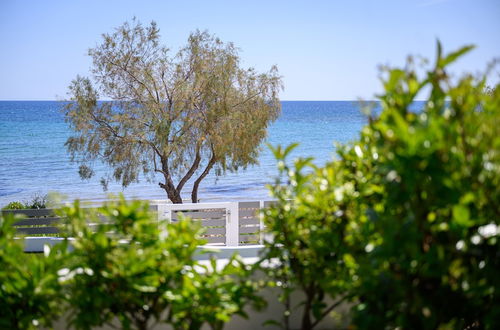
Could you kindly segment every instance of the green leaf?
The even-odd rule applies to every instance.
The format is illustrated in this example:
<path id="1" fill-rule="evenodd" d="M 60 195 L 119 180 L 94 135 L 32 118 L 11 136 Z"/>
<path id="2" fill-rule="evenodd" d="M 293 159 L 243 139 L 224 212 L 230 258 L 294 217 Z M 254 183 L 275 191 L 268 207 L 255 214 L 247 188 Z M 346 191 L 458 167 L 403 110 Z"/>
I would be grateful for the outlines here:
<path id="1" fill-rule="evenodd" d="M 285 158 L 295 149 L 299 146 L 299 143 L 292 143 L 285 148 L 283 152 L 283 157 Z"/>
<path id="2" fill-rule="evenodd" d="M 439 39 L 437 39 L 437 56 L 436 54 L 437 61 L 437 65 L 439 68 L 439 64 L 442 58 L 442 45 Z"/>
<path id="3" fill-rule="evenodd" d="M 470 213 L 468 207 L 464 205 L 460 204 L 453 206 L 452 212 L 454 221 L 461 226 L 468 227 L 473 226 L 474 222 L 470 220 Z"/>
<path id="4" fill-rule="evenodd" d="M 457 60 L 460 57 L 475 48 L 475 46 L 473 45 L 469 45 L 463 47 L 456 51 L 449 54 L 445 57 L 440 59 L 438 63 L 438 67 L 443 68 Z"/>

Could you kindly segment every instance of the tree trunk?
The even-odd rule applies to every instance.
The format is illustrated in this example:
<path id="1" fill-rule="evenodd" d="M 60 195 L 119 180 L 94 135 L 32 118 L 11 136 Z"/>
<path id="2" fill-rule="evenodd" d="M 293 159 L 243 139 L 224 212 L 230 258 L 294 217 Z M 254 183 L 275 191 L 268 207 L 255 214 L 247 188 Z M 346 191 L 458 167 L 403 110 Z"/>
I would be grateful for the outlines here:
<path id="1" fill-rule="evenodd" d="M 213 154 L 209 162 L 203 172 L 195 181 L 193 185 L 191 196 L 192 203 L 197 203 L 198 201 L 198 192 L 199 186 L 201 182 L 208 174 L 215 163 L 215 157 Z"/>
<path id="2" fill-rule="evenodd" d="M 304 313 L 303 315 L 301 329 L 304 330 L 308 330 L 312 329 L 312 324 L 310 316 L 310 311 L 311 307 L 310 305 L 310 301 L 307 301 L 304 307 Z"/>
<path id="3" fill-rule="evenodd" d="M 198 168 L 201 161 L 200 148 L 199 144 L 196 148 L 196 155 L 192 165 L 188 171 L 185 175 L 179 182 L 179 183 L 176 188 L 176 190 L 180 192 L 184 186 L 187 181 L 191 178 Z"/>
<path id="4" fill-rule="evenodd" d="M 161 157 L 162 170 L 163 176 L 164 174 L 165 183 L 159 183 L 159 186 L 166 191 L 168 197 L 171 201 L 172 203 L 177 204 L 182 204 L 181 190 L 176 188 L 171 178 L 168 166 L 168 158 L 164 157 Z"/>
<path id="5" fill-rule="evenodd" d="M 305 291 L 304 289 L 306 296 L 306 301 L 304 305 L 304 309 L 301 328 L 303 330 L 308 330 L 313 329 L 313 327 L 311 317 L 311 312 L 312 304 L 315 294 L 315 290 L 313 285 L 311 284 Z"/>
<path id="6" fill-rule="evenodd" d="M 183 203 L 181 195 L 179 191 L 174 187 L 173 186 L 168 184 L 164 184 L 160 182 L 159 185 L 160 187 L 166 191 L 168 199 L 173 203 L 176 204 L 181 204 Z"/>
<path id="7" fill-rule="evenodd" d="M 146 319 L 146 321 L 141 320 L 137 320 L 136 319 L 135 324 L 138 330 L 148 330 L 147 323 L 148 323 Z"/>

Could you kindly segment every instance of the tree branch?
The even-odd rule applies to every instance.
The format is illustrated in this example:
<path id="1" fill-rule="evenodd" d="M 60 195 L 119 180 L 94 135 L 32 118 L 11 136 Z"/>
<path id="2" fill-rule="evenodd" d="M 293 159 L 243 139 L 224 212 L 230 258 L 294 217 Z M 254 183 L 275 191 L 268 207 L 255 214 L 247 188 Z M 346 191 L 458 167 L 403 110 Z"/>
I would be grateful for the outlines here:
<path id="1" fill-rule="evenodd" d="M 207 165 L 202 173 L 195 181 L 193 185 L 192 194 L 191 193 L 192 201 L 193 203 L 197 203 L 198 198 L 197 195 L 199 186 L 201 182 L 209 173 L 212 168 L 216 162 L 216 160 L 215 153 L 212 153 L 212 156 Z"/>
<path id="2" fill-rule="evenodd" d="M 135 75 L 128 70 L 128 68 L 121 65 L 117 63 L 110 59 L 107 59 L 107 62 L 113 66 L 114 66 L 120 69 L 125 73 L 130 76 L 133 80 L 144 88 L 149 94 L 152 99 L 156 99 L 154 95 L 147 85 L 136 77 Z"/>
<path id="3" fill-rule="evenodd" d="M 155 146 L 153 145 L 152 144 L 153 154 L 153 159 L 154 167 L 154 171 L 158 173 L 162 173 L 165 177 L 166 173 L 162 170 L 157 168 L 156 156 L 157 154 L 160 158 L 162 156 L 158 154 L 156 150 L 157 150 Z"/>
<path id="4" fill-rule="evenodd" d="M 201 160 L 200 149 L 201 147 L 199 143 L 198 144 L 196 148 L 196 154 L 195 158 L 191 167 L 178 184 L 176 190 L 181 191 L 185 184 L 192 176 L 198 168 Z"/>
<path id="5" fill-rule="evenodd" d="M 334 303 L 323 312 L 321 316 L 312 323 L 311 328 L 313 328 L 317 325 L 332 311 L 342 303 L 353 296 L 354 295 L 346 295 L 343 297 L 338 301 Z"/>
<path id="6" fill-rule="evenodd" d="M 255 93 L 244 100 L 234 105 L 232 105 L 232 108 L 235 108 L 243 104 L 244 104 L 254 98 L 260 95 L 261 93 L 262 95 L 262 92 L 259 92 Z"/>

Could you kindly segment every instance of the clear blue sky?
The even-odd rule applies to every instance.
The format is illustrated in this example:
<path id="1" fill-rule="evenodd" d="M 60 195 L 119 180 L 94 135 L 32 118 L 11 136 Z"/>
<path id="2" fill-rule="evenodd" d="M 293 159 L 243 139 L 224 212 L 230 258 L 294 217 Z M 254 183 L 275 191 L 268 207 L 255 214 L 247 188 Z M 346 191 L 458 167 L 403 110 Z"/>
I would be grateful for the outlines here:
<path id="1" fill-rule="evenodd" d="M 380 89 L 377 66 L 381 64 L 403 65 L 407 54 L 418 54 L 433 59 L 437 37 L 441 40 L 446 50 L 451 50 L 465 44 L 474 43 L 479 47 L 453 68 L 457 72 L 482 70 L 490 59 L 500 56 L 500 0 L 398 0 L 262 1 L 258 0 L 232 1 L 149 1 L 88 0 L 84 1 L 46 1 L 0 0 L 0 100 L 49 100 L 65 98 L 68 84 L 78 74 L 88 75 L 90 60 L 86 54 L 88 48 L 96 45 L 101 35 L 135 16 L 144 23 L 154 20 L 158 23 L 164 42 L 173 49 L 182 46 L 190 32 L 196 29 L 207 29 L 225 41 L 233 41 L 240 49 L 245 66 L 252 66 L 263 72 L 275 63 L 284 77 L 285 90 L 281 95 L 282 100 L 350 100 L 360 98 L 371 99 Z"/>

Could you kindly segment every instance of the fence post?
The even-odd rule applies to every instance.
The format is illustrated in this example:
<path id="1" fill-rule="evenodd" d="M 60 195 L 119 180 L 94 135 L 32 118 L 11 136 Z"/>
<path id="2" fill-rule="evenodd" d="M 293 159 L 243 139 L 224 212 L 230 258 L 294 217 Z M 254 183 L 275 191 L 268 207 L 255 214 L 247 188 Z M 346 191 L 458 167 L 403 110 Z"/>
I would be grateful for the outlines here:
<path id="1" fill-rule="evenodd" d="M 158 223 L 160 223 L 166 220 L 169 224 L 171 221 L 171 211 L 168 204 L 164 203 L 159 203 L 156 205 L 157 211 L 157 217 Z M 160 239 L 165 239 L 168 235 L 168 231 L 164 228 L 166 227 L 162 227 L 160 234 Z"/>
<path id="2" fill-rule="evenodd" d="M 264 244 L 264 233 L 263 235 L 264 228 L 263 213 L 262 213 L 265 207 L 264 201 L 260 199 L 259 204 L 259 215 L 258 213 L 259 221 L 259 242 L 260 244 Z"/>
<path id="3" fill-rule="evenodd" d="M 226 246 L 238 246 L 239 244 L 239 202 L 231 202 L 226 209 Z"/>
<path id="4" fill-rule="evenodd" d="M 157 206 L 158 221 L 162 221 L 167 220 L 165 221 L 171 222 L 171 210 L 168 203 L 158 203 Z"/>

